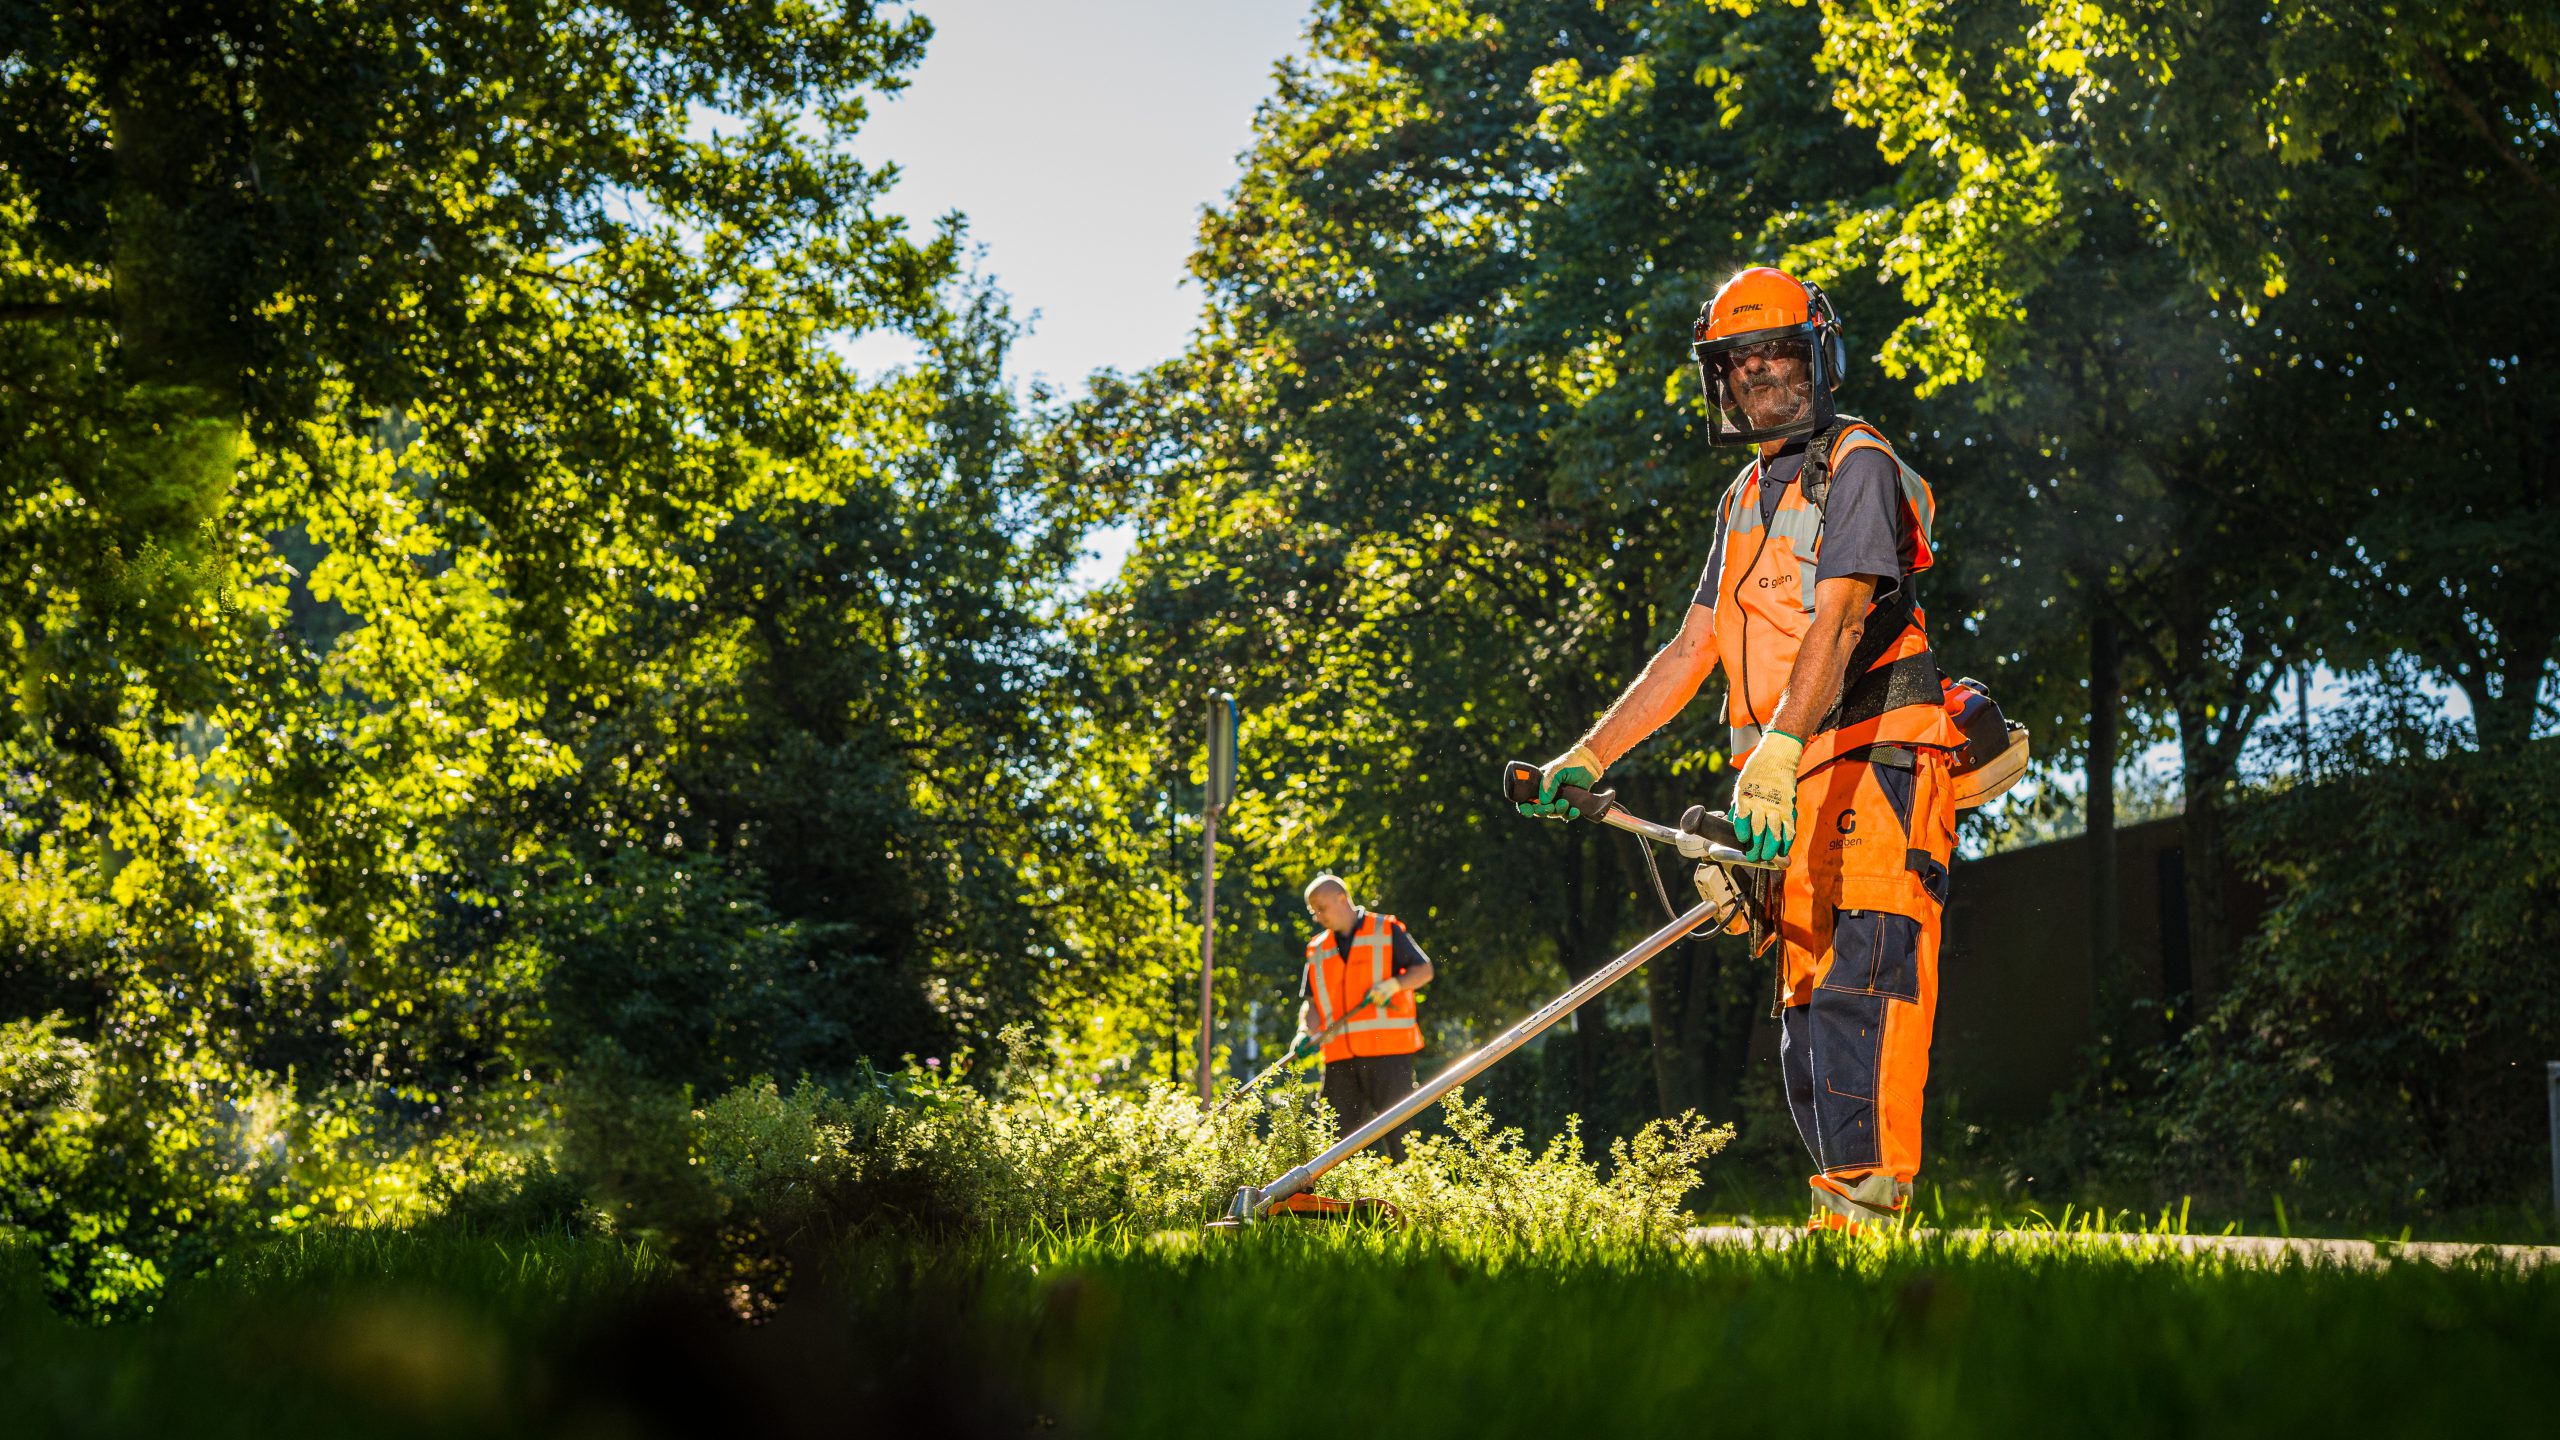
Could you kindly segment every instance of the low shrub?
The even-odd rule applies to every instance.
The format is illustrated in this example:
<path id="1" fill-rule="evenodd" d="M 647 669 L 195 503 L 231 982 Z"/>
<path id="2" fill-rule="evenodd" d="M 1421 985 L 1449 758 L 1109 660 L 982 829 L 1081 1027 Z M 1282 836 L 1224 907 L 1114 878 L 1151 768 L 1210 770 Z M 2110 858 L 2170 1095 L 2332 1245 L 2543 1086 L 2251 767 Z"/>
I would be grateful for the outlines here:
<path id="1" fill-rule="evenodd" d="M 1685 1226 L 1682 1199 L 1700 1183 L 1702 1165 L 1733 1139 L 1732 1125 L 1711 1125 L 1693 1112 L 1644 1125 L 1635 1135 L 1611 1141 L 1607 1176 L 1584 1158 L 1578 1120 L 1569 1117 L 1565 1130 L 1534 1152 L 1518 1128 L 1497 1128 L 1485 1103 L 1455 1091 L 1441 1106 L 1447 1133 L 1411 1136 L 1403 1160 L 1392 1163 L 1373 1151 L 1354 1157 L 1323 1178 L 1326 1193 L 1377 1197 L 1395 1203 L 1408 1223 L 1457 1237 L 1507 1240 L 1533 1248 L 1547 1240 L 1649 1241 L 1677 1236 Z"/>
<path id="2" fill-rule="evenodd" d="M 1067 1087 L 1052 1079 L 993 1095 L 937 1069 L 910 1067 L 890 1074 L 867 1070 L 849 1084 L 754 1082 L 695 1105 L 680 1095 L 588 1097 L 571 1110 L 570 1166 L 589 1175 L 595 1203 L 614 1227 L 662 1246 L 687 1266 L 753 1282 L 785 1255 L 865 1230 L 949 1236 L 1192 1228 L 1220 1214 L 1238 1187 L 1267 1181 L 1317 1154 L 1335 1138 L 1331 1115 L 1305 1086 L 1203 1116 L 1195 1098 L 1161 1082 L 1135 1092 Z M 1402 1163 L 1360 1155 L 1322 1178 L 1320 1193 L 1386 1198 L 1415 1226 L 1450 1235 L 1535 1243 L 1560 1238 L 1648 1241 L 1677 1233 L 1681 1198 L 1700 1182 L 1700 1168 L 1732 1134 L 1688 1114 L 1612 1143 L 1606 1170 L 1585 1160 L 1575 1126 L 1534 1151 L 1518 1129 L 1497 1129 L 1482 1102 L 1453 1095 L 1444 1107 L 1446 1134 L 1414 1134 Z M 1031 1073 L 1020 1059 L 1006 1074 Z"/>

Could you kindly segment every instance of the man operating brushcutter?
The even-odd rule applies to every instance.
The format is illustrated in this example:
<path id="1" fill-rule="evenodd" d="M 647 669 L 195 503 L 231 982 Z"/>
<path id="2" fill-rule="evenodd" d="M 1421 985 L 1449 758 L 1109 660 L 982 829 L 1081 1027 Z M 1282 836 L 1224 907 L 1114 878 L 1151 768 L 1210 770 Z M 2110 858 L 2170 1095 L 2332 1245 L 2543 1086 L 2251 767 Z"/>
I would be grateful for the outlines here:
<path id="1" fill-rule="evenodd" d="M 1956 799 L 1948 756 L 1966 743 L 1948 708 L 1914 583 L 1932 565 L 1933 492 L 1875 429 L 1833 409 L 1846 355 L 1838 317 L 1820 289 L 1773 268 L 1748 268 L 1727 281 L 1696 321 L 1691 347 L 1708 399 L 1711 443 L 1757 447 L 1722 497 L 1703 577 L 1680 630 L 1576 745 L 1541 769 L 1540 799 L 1523 813 L 1576 818 L 1558 786 L 1592 787 L 1614 762 L 1681 711 L 1717 665 L 1725 672 L 1732 754 L 1742 759 L 1728 814 L 1753 860 L 1786 859 L 1753 933 L 1776 947 L 1784 1091 L 1816 1170 L 1810 1180 L 1815 1228 L 1852 1228 L 1903 1214 L 1916 1170 Z M 1731 885 L 1717 865 L 1701 867 L 1701 893 Z"/>
<path id="2" fill-rule="evenodd" d="M 1327 872 L 1316 876 L 1303 893 L 1308 909 L 1320 928 L 1308 942 L 1298 1032 L 1285 1058 L 1292 1060 L 1320 1048 L 1324 1063 L 1323 1096 L 1336 1113 L 1342 1133 L 1349 1134 L 1410 1093 L 1414 1087 L 1412 1056 L 1422 1048 L 1414 993 L 1433 979 L 1433 964 L 1396 917 L 1357 907 L 1344 881 Z M 1402 1129 L 1380 1142 L 1389 1158 L 1402 1159 Z"/>

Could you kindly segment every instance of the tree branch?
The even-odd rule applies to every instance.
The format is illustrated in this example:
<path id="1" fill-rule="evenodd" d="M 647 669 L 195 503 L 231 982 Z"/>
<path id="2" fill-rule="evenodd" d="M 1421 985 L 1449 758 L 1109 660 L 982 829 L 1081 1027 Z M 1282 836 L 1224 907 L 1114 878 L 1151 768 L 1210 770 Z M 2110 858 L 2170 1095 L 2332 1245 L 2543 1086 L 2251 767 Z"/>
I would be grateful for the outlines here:
<path id="1" fill-rule="evenodd" d="M 2480 112 L 2434 49 L 2422 47 L 2419 52 L 2440 87 L 2473 128 L 2508 166 L 2548 200 L 2560 204 L 2560 192 L 2514 150 Z"/>
<path id="2" fill-rule="evenodd" d="M 102 307 L 91 301 L 45 301 L 41 302 L 0 302 L 0 323 L 20 323 L 37 322 L 61 318 L 94 318 L 103 314 Z"/>
<path id="3" fill-rule="evenodd" d="M 721 305 L 687 306 L 662 306 L 637 300 L 617 286 L 556 270 L 519 264 L 511 267 L 514 273 L 560 288 L 575 288 L 602 295 L 627 308 L 653 317 L 673 319 L 714 318 L 733 314 L 750 313 L 793 317 L 805 313 L 792 307 L 743 302 Z"/>

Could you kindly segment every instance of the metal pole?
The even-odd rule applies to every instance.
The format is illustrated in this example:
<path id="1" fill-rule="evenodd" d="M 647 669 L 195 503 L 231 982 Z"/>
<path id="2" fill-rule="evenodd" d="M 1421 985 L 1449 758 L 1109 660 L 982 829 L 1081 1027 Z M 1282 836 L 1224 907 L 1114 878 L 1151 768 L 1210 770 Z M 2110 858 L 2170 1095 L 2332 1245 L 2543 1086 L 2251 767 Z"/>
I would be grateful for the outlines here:
<path id="1" fill-rule="evenodd" d="M 2313 737 L 2309 685 L 2309 670 L 2306 665 L 2298 673 L 2299 727 L 2299 750 L 2302 779 L 2307 785 L 2312 779 L 2313 757 L 2312 753 Z"/>
<path id="2" fill-rule="evenodd" d="M 2551 1138 L 2553 1202 L 2555 1211 L 2560 1211 L 2560 1062 L 2547 1062 L 2547 1076 L 2549 1096 L 2549 1121 Z"/>
<path id="3" fill-rule="evenodd" d="M 1329 1169 L 1380 1139 L 1460 1085 L 1504 1057 L 1658 954 L 1716 917 L 1716 904 L 1703 902 L 1476 1051 L 1456 1061 L 1443 1072 L 1309 1162 L 1294 1169 L 1265 1188 L 1241 1192 L 1231 1213 L 1238 1219 L 1257 1219 L 1273 1205 L 1305 1189 Z"/>
<path id="4" fill-rule="evenodd" d="M 1199 993 L 1198 1096 L 1204 1104 L 1211 1099 L 1214 1087 L 1211 1063 L 1214 946 L 1215 852 L 1218 816 L 1222 807 L 1204 804 L 1204 826 L 1202 892 L 1203 933 Z"/>
<path id="5" fill-rule="evenodd" d="M 1176 793 L 1169 785 L 1165 793 L 1165 852 L 1169 882 L 1178 886 L 1178 832 L 1179 812 Z M 1167 1084 L 1178 1083 L 1180 1054 L 1179 1023 L 1168 1018 L 1168 1043 L 1163 1054 L 1167 1064 Z M 1178 889 L 1168 888 L 1166 909 L 1169 932 L 1178 927 Z"/>

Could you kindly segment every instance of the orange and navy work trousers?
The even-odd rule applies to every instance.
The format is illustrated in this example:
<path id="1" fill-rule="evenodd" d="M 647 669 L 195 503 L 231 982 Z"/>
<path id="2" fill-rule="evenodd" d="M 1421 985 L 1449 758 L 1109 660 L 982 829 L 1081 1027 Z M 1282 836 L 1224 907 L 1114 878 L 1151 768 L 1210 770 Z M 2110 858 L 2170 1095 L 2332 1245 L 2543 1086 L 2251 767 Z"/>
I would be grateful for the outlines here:
<path id="1" fill-rule="evenodd" d="M 1944 751 L 1882 746 L 1850 753 L 1799 780 L 1797 837 L 1780 892 L 1778 1005 L 1785 1090 L 1795 1124 L 1815 1163 L 1811 1184 L 1817 1219 L 1849 1224 L 1889 1220 L 1904 1212 L 1921 1158 L 1921 1120 L 1937 991 L 1937 967 L 1954 832 L 1954 792 Z"/>

